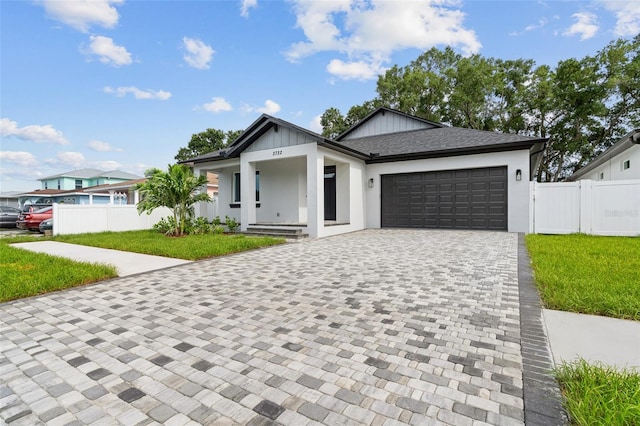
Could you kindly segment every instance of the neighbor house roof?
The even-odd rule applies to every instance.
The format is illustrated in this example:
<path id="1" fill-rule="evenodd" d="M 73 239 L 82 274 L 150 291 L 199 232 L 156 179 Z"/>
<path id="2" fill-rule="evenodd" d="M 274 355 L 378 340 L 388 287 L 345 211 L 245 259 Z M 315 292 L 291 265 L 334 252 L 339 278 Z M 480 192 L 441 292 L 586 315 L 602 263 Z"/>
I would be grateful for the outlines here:
<path id="1" fill-rule="evenodd" d="M 58 178 L 72 178 L 89 179 L 102 177 L 106 178 L 125 179 L 129 180 L 141 178 L 141 176 L 118 170 L 106 171 L 96 169 L 86 168 L 84 169 L 80 169 L 53 175 L 38 179 L 40 181 Z"/>
<path id="2" fill-rule="evenodd" d="M 588 173 L 592 171 L 612 158 L 625 151 L 635 144 L 640 144 L 640 127 L 631 131 L 624 136 L 617 142 L 599 155 L 593 160 L 583 167 L 581 168 L 568 178 L 569 181 L 573 181 L 578 179 Z"/>
<path id="3" fill-rule="evenodd" d="M 146 181 L 148 178 L 142 178 L 138 179 L 134 179 L 112 184 L 105 184 L 84 188 L 83 187 L 82 192 L 90 193 L 101 192 L 111 190 L 127 190 L 133 186 Z"/>

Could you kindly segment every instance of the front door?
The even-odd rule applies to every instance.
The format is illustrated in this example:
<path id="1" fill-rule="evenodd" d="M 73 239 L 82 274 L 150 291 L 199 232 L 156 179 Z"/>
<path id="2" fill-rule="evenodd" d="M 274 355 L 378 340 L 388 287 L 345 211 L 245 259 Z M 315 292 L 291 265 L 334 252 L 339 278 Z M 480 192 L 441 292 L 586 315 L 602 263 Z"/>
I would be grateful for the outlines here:
<path id="1" fill-rule="evenodd" d="M 324 166 L 324 220 L 336 220 L 336 166 Z"/>

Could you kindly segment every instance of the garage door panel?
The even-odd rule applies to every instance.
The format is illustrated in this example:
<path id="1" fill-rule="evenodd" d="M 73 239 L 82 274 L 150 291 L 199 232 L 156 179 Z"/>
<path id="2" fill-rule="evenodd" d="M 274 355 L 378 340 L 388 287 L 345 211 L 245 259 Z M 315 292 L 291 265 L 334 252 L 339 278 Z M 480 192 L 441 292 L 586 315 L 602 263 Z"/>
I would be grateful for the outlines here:
<path id="1" fill-rule="evenodd" d="M 382 191 L 381 226 L 388 227 L 442 228 L 459 229 L 484 229 L 507 230 L 507 176 L 506 167 L 487 168 L 400 174 L 382 176 Z"/>

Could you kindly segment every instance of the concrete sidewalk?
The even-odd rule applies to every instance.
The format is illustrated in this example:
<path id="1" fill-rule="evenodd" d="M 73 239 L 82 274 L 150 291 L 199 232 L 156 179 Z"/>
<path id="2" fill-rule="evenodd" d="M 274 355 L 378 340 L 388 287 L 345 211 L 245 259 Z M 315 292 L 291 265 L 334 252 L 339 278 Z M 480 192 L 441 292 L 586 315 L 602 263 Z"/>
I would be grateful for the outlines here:
<path id="1" fill-rule="evenodd" d="M 580 358 L 593 362 L 599 361 L 605 364 L 621 368 L 634 368 L 640 372 L 640 322 L 597 316 L 543 309 L 543 316 L 547 330 L 547 335 L 555 363 L 568 362 Z"/>
<path id="2" fill-rule="evenodd" d="M 189 263 L 191 261 L 121 251 L 52 241 L 40 241 L 34 242 L 12 244 L 12 246 L 32 251 L 68 258 L 79 261 L 109 264 L 115 266 L 120 277 L 146 272 Z"/>

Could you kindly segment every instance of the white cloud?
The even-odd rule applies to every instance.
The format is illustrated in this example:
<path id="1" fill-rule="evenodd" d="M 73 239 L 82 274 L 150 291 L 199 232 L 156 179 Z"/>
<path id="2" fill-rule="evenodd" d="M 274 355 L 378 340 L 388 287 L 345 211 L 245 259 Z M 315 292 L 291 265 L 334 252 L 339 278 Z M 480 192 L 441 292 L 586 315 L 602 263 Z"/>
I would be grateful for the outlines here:
<path id="1" fill-rule="evenodd" d="M 352 79 L 367 80 L 375 78 L 380 74 L 384 73 L 384 68 L 379 64 L 371 63 L 363 61 L 355 62 L 344 62 L 338 59 L 333 59 L 327 66 L 327 71 L 331 74 L 345 80 Z"/>
<path id="2" fill-rule="evenodd" d="M 534 24 L 527 25 L 522 31 L 514 31 L 509 34 L 511 36 L 520 36 L 528 32 L 543 28 L 544 27 L 549 23 L 549 19 L 545 17 L 544 17 L 537 21 L 538 22 Z"/>
<path id="3" fill-rule="evenodd" d="M 97 140 L 91 140 L 87 145 L 89 148 L 95 151 L 100 152 L 115 152 L 113 151 L 119 152 L 124 151 L 120 148 L 116 148 L 114 147 L 110 144 L 109 143 Z"/>
<path id="4" fill-rule="evenodd" d="M 46 163 L 53 164 L 62 164 L 67 165 L 71 167 L 78 168 L 86 166 L 85 158 L 83 154 L 79 152 L 67 151 L 65 152 L 58 152 L 55 159 L 50 159 L 45 161 Z"/>
<path id="5" fill-rule="evenodd" d="M 31 167 L 37 165 L 38 163 L 35 157 L 31 153 L 22 151 L 0 151 L 0 159 L 4 162 L 13 163 L 19 166 L 24 167 Z"/>
<path id="6" fill-rule="evenodd" d="M 18 127 L 18 123 L 7 118 L 2 118 L 0 121 L 0 135 L 9 137 L 14 136 L 20 139 L 33 142 L 40 143 L 49 142 L 62 145 L 68 145 L 69 141 L 66 139 L 61 131 L 57 130 L 51 125 L 29 125 L 22 128 Z"/>
<path id="7" fill-rule="evenodd" d="M 580 12 L 572 15 L 572 17 L 577 21 L 562 34 L 566 36 L 572 36 L 579 35 L 581 41 L 589 39 L 593 37 L 599 29 L 597 22 L 597 17 L 595 14 L 588 12 Z"/>
<path id="8" fill-rule="evenodd" d="M 171 93 L 166 91 L 160 90 L 150 90 L 152 89 L 142 90 L 132 86 L 124 87 L 113 88 L 109 86 L 105 86 L 103 90 L 105 93 L 112 94 L 119 97 L 124 97 L 129 93 L 133 94 L 134 98 L 144 100 L 148 99 L 163 100 L 167 100 L 171 97 Z"/>
<path id="9" fill-rule="evenodd" d="M 211 102 L 205 104 L 201 107 L 207 111 L 215 113 L 233 110 L 231 104 L 221 97 L 214 97 Z"/>
<path id="10" fill-rule="evenodd" d="M 607 10 L 615 13 L 617 19 L 616 26 L 613 33 L 618 37 L 636 36 L 640 31 L 640 2 L 636 0 L 616 1 L 606 0 L 601 0 L 601 2 Z"/>
<path id="11" fill-rule="evenodd" d="M 281 109 L 280 105 L 273 101 L 269 99 L 265 101 L 265 103 L 264 107 L 258 108 L 256 108 L 256 111 L 266 114 L 273 115 L 279 112 Z"/>
<path id="12" fill-rule="evenodd" d="M 320 134 L 322 133 L 322 127 L 321 120 L 322 114 L 315 116 L 311 122 L 309 124 L 309 129 L 314 132 Z"/>
<path id="13" fill-rule="evenodd" d="M 131 55 L 125 47 L 116 45 L 111 38 L 102 36 L 92 36 L 90 38 L 90 43 L 88 48 L 81 47 L 81 52 L 85 54 L 98 56 L 100 62 L 111 66 L 118 67 L 125 65 L 130 65 L 132 61 Z"/>
<path id="14" fill-rule="evenodd" d="M 125 0 L 75 0 L 71 1 L 53 0 L 41 0 L 47 14 L 56 20 L 83 32 L 88 32 L 91 25 L 98 25 L 105 28 L 112 28 L 118 23 L 119 17 L 118 11 L 111 5 L 117 5 L 122 4 Z"/>
<path id="15" fill-rule="evenodd" d="M 358 0 L 346 0 L 313 2 L 298 0 L 295 7 L 297 18 L 297 26 L 304 31 L 307 40 L 293 44 L 285 53 L 288 60 L 295 62 L 319 52 L 328 51 L 340 52 L 348 57 L 348 61 L 341 64 L 369 63 L 371 69 L 380 68 L 381 64 L 389 61 L 391 53 L 398 50 L 413 48 L 425 50 L 436 45 L 446 45 L 457 46 L 466 54 L 478 53 L 481 45 L 474 31 L 464 27 L 465 14 L 459 10 L 460 2 L 456 0 L 437 0 L 403 1 L 373 0 L 365 2 Z M 331 70 L 342 72 L 346 69 L 335 60 Z"/>
<path id="16" fill-rule="evenodd" d="M 105 161 L 101 161 L 91 162 L 89 164 L 90 167 L 95 168 L 101 170 L 109 171 L 114 170 L 121 170 L 124 166 L 120 163 L 115 161 L 109 160 Z"/>
<path id="17" fill-rule="evenodd" d="M 241 16 L 245 18 L 249 16 L 249 9 L 254 8 L 257 6 L 257 0 L 242 0 L 241 3 Z"/>
<path id="18" fill-rule="evenodd" d="M 215 52 L 212 48 L 200 40 L 183 36 L 183 43 L 184 47 L 187 52 L 183 58 L 191 67 L 198 69 L 209 69 L 209 64 Z"/>

